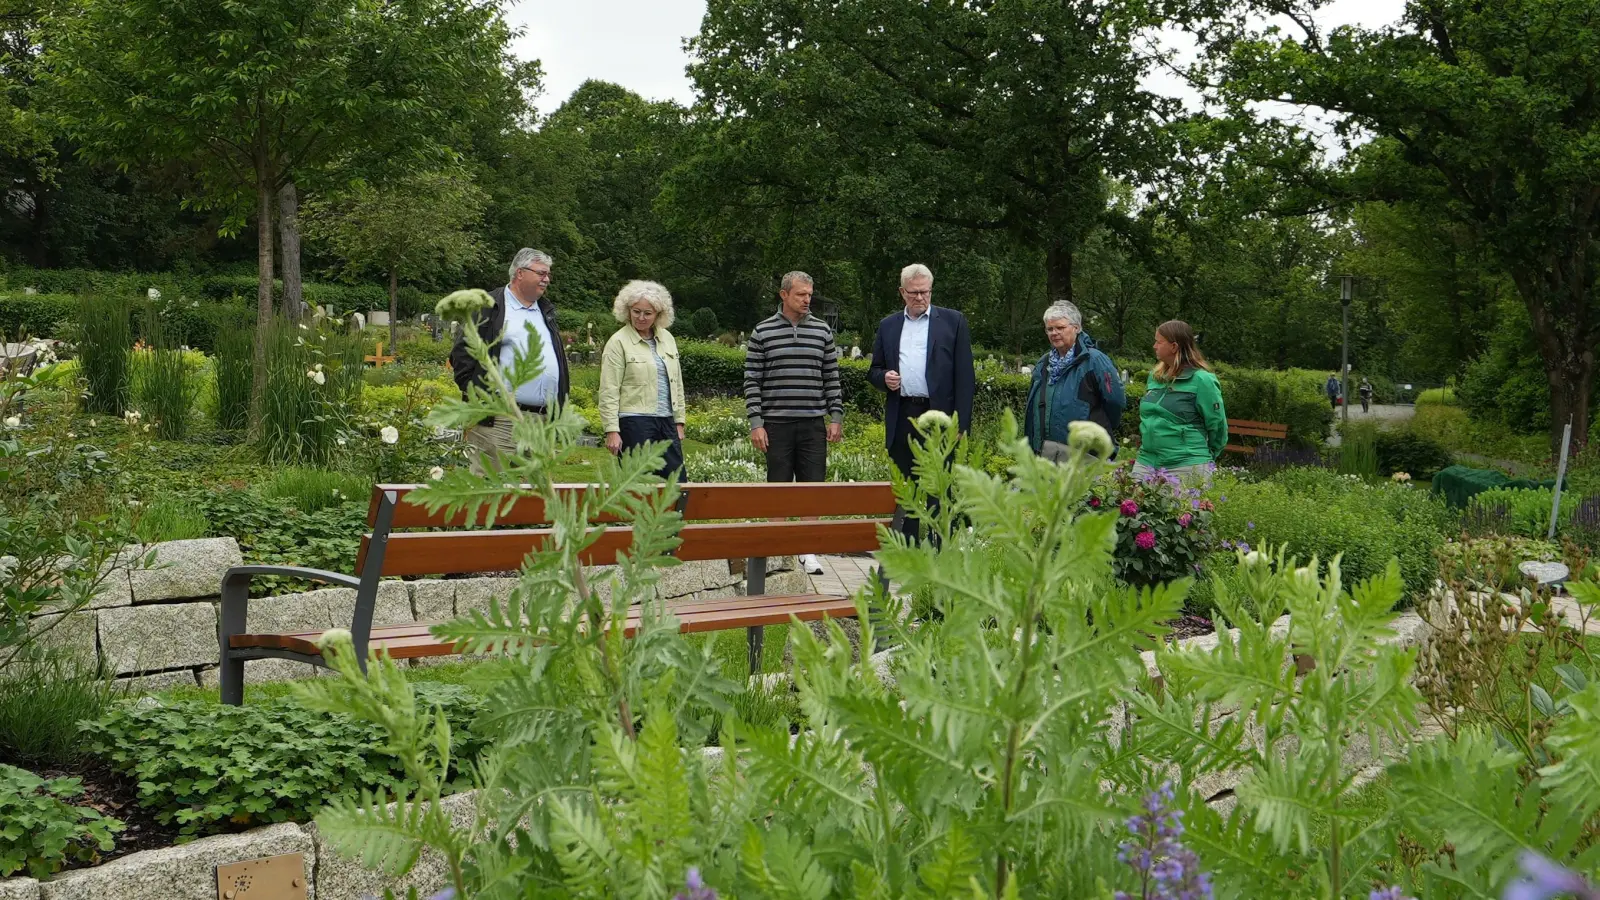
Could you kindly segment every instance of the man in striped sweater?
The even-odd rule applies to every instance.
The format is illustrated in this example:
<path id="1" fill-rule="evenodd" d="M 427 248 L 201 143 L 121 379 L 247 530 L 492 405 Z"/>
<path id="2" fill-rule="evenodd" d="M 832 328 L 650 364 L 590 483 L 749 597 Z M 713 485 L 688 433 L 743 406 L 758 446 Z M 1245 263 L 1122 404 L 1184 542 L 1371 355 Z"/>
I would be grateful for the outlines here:
<path id="1" fill-rule="evenodd" d="M 842 440 L 843 405 L 837 351 L 831 330 L 824 320 L 810 316 L 814 280 L 804 272 L 785 273 L 780 283 L 778 313 L 756 325 L 748 339 L 744 386 L 752 444 L 766 455 L 768 482 L 825 482 L 827 443 Z M 822 566 L 813 554 L 802 555 L 800 562 L 809 574 L 821 574 Z"/>

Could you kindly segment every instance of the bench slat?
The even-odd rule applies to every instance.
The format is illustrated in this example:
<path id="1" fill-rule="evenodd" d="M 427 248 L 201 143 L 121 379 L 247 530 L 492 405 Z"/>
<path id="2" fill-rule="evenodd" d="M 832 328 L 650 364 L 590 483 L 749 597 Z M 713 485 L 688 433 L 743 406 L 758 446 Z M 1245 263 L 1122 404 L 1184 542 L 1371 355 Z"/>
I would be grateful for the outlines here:
<path id="1" fill-rule="evenodd" d="M 683 633 L 699 633 L 787 623 L 794 617 L 802 621 L 854 617 L 856 610 L 853 598 L 830 595 L 805 594 L 740 597 L 697 603 L 681 603 L 672 607 Z M 369 644 L 372 649 L 383 649 L 394 659 L 454 655 L 455 646 L 428 633 L 431 623 L 411 623 L 406 625 L 374 627 Z M 235 649 L 278 649 L 319 657 L 320 651 L 316 644 L 324 631 L 287 634 L 248 634 L 230 636 L 229 646 Z M 631 637 L 637 629 L 640 620 L 635 608 L 624 622 L 625 635 Z"/>
<path id="2" fill-rule="evenodd" d="M 746 519 L 822 516 L 892 516 L 896 505 L 890 482 L 851 483 L 831 482 L 823 483 L 726 484 L 693 483 L 680 486 L 688 497 L 682 514 L 685 520 Z M 470 523 L 464 510 L 448 518 L 442 510 L 431 514 L 425 508 L 405 501 L 407 495 L 425 486 L 405 484 L 376 484 L 369 502 L 368 525 L 375 523 L 378 506 L 384 493 L 392 491 L 398 496 L 392 527 L 464 527 L 483 523 L 482 515 Z M 530 526 L 548 523 L 542 498 L 520 497 L 506 515 L 496 518 L 496 525 Z M 581 494 L 594 488 L 590 484 L 557 485 L 562 495 Z M 604 517 L 598 521 L 615 521 L 615 517 Z"/>
<path id="3" fill-rule="evenodd" d="M 891 524 L 887 519 L 699 524 L 684 526 L 679 533 L 682 542 L 673 555 L 680 560 L 721 560 L 782 555 L 797 552 L 827 554 L 865 552 L 879 549 L 877 526 Z M 549 541 L 552 532 L 546 528 L 479 532 L 406 533 L 389 535 L 381 575 L 430 575 L 520 570 L 525 555 Z M 585 565 L 609 565 L 632 545 L 632 527 L 621 526 L 608 529 L 581 555 Z M 370 536 L 362 539 L 360 558 L 365 559 Z"/>
<path id="4" fill-rule="evenodd" d="M 1248 433 L 1251 429 L 1266 432 L 1267 436 L 1286 437 L 1288 432 L 1288 426 L 1284 424 L 1248 420 L 1228 419 L 1229 432 L 1237 431 Z"/>

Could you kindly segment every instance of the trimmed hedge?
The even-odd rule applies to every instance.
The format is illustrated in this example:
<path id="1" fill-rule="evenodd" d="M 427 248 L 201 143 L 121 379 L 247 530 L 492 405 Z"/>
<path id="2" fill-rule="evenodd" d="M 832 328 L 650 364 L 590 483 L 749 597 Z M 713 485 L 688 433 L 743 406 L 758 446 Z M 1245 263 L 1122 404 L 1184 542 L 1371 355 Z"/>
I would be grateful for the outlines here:
<path id="1" fill-rule="evenodd" d="M 77 297 L 63 294 L 0 294 L 0 333 L 8 340 L 16 338 L 22 332 L 33 338 L 60 338 L 71 320 L 78 303 Z"/>

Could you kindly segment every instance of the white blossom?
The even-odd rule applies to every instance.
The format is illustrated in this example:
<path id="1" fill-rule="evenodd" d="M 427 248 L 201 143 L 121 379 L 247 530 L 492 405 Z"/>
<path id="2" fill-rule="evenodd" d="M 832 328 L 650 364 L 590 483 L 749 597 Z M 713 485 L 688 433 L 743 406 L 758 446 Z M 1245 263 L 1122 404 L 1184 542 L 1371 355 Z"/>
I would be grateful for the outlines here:
<path id="1" fill-rule="evenodd" d="M 321 371 L 315 370 L 307 371 L 307 377 L 319 385 L 324 385 L 326 381 L 326 375 Z"/>
<path id="2" fill-rule="evenodd" d="M 442 479 L 444 475 L 444 469 L 439 466 L 435 466 L 430 469 L 429 476 L 431 480 L 437 481 Z"/>
<path id="3" fill-rule="evenodd" d="M 397 443 L 399 439 L 399 433 L 396 427 L 391 426 L 384 426 L 380 432 L 380 438 L 384 443 L 393 445 Z"/>
<path id="4" fill-rule="evenodd" d="M 19 427 L 21 423 L 20 417 L 15 415 L 6 418 L 4 422 L 5 425 L 12 428 Z"/>
<path id="5" fill-rule="evenodd" d="M 161 293 L 157 288 L 152 287 L 147 290 L 147 298 L 152 301 L 158 301 L 161 297 Z"/>

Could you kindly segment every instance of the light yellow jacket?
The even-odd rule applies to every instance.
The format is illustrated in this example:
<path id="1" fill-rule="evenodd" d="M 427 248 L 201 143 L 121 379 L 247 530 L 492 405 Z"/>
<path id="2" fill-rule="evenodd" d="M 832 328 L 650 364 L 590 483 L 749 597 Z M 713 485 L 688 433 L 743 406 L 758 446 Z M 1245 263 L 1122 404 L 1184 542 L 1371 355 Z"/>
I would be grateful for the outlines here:
<path id="1" fill-rule="evenodd" d="M 649 345 L 632 326 L 623 326 L 608 340 L 602 353 L 598 405 L 604 432 L 619 432 L 619 418 L 622 413 L 655 414 L 658 407 L 657 370 Z M 679 355 L 675 340 L 668 330 L 657 328 L 655 332 L 658 353 L 666 366 L 674 421 L 681 424 L 686 421 L 684 395 Z"/>

